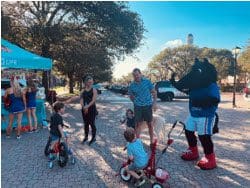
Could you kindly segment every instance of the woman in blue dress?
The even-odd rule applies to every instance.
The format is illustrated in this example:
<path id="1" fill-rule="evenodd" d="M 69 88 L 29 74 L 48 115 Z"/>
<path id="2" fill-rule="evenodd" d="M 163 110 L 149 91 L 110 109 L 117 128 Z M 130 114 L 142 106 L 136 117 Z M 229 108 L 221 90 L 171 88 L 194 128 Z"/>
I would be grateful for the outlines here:
<path id="1" fill-rule="evenodd" d="M 22 90 L 16 78 L 9 83 L 11 83 L 11 87 L 7 89 L 5 93 L 5 97 L 9 97 L 11 104 L 10 103 L 9 116 L 9 123 L 6 132 L 6 137 L 9 138 L 11 134 L 12 128 L 13 123 L 15 115 L 17 115 L 17 139 L 20 139 L 21 129 L 21 125 L 23 113 L 26 109 L 26 101 L 25 94 Z"/>
<path id="2" fill-rule="evenodd" d="M 33 80 L 32 79 L 28 79 L 27 82 L 26 94 L 27 106 L 27 115 L 29 123 L 30 128 L 29 132 L 36 132 L 37 130 L 37 124 L 36 107 L 36 98 L 37 88 Z M 33 118 L 34 124 L 34 128 L 32 125 L 32 116 Z"/>

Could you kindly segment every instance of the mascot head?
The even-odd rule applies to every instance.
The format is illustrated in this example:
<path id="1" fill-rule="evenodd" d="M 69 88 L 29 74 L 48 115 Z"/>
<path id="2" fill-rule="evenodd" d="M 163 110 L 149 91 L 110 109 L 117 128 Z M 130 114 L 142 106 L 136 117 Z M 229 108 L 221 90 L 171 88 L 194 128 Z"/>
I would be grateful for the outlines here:
<path id="1" fill-rule="evenodd" d="M 187 92 L 192 90 L 195 89 L 208 87 L 211 83 L 213 83 L 217 81 L 217 72 L 214 66 L 205 58 L 201 61 L 199 59 L 195 58 L 193 66 L 192 66 L 190 71 L 183 77 L 179 80 L 180 81 L 175 82 L 174 77 L 175 74 L 172 75 L 171 82 L 176 88 L 182 91 L 186 91 Z"/>

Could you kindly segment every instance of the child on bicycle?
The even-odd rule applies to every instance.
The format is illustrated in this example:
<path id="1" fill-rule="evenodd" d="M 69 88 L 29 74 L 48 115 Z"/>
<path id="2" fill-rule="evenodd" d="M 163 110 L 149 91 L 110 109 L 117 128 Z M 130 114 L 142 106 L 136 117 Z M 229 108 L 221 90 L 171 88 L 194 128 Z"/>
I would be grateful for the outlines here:
<path id="1" fill-rule="evenodd" d="M 145 179 L 143 179 L 142 174 L 140 177 L 136 172 L 136 170 L 141 170 L 147 166 L 148 162 L 148 156 L 145 150 L 144 149 L 141 139 L 137 138 L 136 138 L 134 129 L 129 127 L 125 130 L 124 135 L 125 138 L 128 143 L 127 146 L 127 152 L 129 160 L 133 162 L 132 163 L 126 167 L 127 172 L 137 180 L 137 181 L 135 184 L 136 187 L 138 187 L 144 184 L 145 183 Z"/>
<path id="2" fill-rule="evenodd" d="M 52 140 L 50 147 L 50 160 L 53 160 L 53 155 L 51 155 L 53 152 L 54 145 L 60 140 L 58 139 L 64 139 L 66 143 L 66 150 L 67 150 L 69 155 L 73 155 L 72 154 L 71 150 L 68 149 L 67 145 L 67 134 L 64 130 L 63 132 L 63 127 L 65 126 L 63 122 L 63 119 L 61 115 L 64 113 L 65 109 L 64 104 L 61 102 L 55 102 L 53 106 L 55 112 L 51 117 L 50 132 L 51 142 Z"/>

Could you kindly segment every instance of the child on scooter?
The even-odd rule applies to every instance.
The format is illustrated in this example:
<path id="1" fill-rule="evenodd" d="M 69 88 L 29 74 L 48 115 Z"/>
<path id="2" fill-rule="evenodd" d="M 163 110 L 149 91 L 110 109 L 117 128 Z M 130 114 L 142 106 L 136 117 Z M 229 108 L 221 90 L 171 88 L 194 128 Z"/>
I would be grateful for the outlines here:
<path id="1" fill-rule="evenodd" d="M 50 133 L 51 140 L 50 149 L 50 154 L 49 156 L 50 160 L 53 160 L 53 154 L 52 156 L 54 146 L 59 140 L 60 139 L 64 139 L 66 144 L 66 150 L 67 150 L 69 155 L 73 155 L 72 154 L 71 150 L 68 149 L 67 136 L 67 134 L 64 130 L 63 132 L 63 127 L 65 126 L 63 122 L 63 119 L 61 115 L 64 113 L 65 109 L 64 104 L 61 102 L 55 102 L 53 106 L 55 113 L 51 116 Z"/>
<path id="2" fill-rule="evenodd" d="M 148 163 L 148 156 L 145 150 L 144 149 L 141 139 L 137 138 L 136 138 L 134 129 L 129 127 L 125 130 L 124 135 L 125 138 L 128 143 L 127 146 L 127 152 L 129 160 L 132 161 L 132 164 L 131 164 L 126 167 L 127 173 L 128 173 L 136 179 L 137 181 L 135 184 L 136 187 L 138 187 L 144 184 L 145 183 L 145 179 L 143 179 L 142 174 L 140 177 L 136 172 L 136 170 L 140 170 L 146 167 Z"/>

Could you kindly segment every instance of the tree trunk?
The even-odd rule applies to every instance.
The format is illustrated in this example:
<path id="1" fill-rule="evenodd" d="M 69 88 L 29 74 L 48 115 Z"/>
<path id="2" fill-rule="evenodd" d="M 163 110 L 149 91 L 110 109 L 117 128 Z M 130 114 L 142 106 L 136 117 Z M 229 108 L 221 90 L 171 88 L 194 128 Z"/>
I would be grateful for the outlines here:
<path id="1" fill-rule="evenodd" d="M 42 83 L 45 89 L 45 94 L 47 98 L 48 95 L 49 88 L 48 77 L 48 71 L 43 71 L 42 78 Z M 42 49 L 41 56 L 48 58 L 49 57 L 49 53 L 50 43 L 46 42 L 44 42 L 43 46 L 42 44 Z"/>
<path id="2" fill-rule="evenodd" d="M 42 84 L 45 89 L 45 94 L 47 98 L 48 95 L 49 88 L 48 79 L 48 74 L 47 76 L 48 71 L 43 71 L 42 78 Z"/>
<path id="3" fill-rule="evenodd" d="M 80 93 L 83 88 L 82 81 L 80 81 L 79 84 L 80 84 L 79 91 L 80 91 Z"/>
<path id="4" fill-rule="evenodd" d="M 68 74 L 69 82 L 69 93 L 73 94 L 74 92 L 73 87 L 74 85 L 73 74 L 68 73 L 70 74 Z"/>

